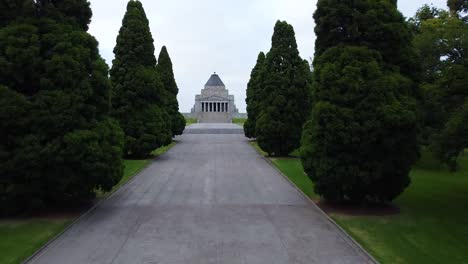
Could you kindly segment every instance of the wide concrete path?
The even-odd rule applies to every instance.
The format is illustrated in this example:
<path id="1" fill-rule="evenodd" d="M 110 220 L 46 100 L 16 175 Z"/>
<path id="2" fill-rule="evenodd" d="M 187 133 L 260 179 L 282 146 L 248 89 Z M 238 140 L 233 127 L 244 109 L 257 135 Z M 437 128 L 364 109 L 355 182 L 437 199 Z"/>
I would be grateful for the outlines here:
<path id="1" fill-rule="evenodd" d="M 369 259 L 307 200 L 251 147 L 245 137 L 237 133 L 218 134 L 218 129 L 242 130 L 238 125 L 204 125 L 198 124 L 188 128 L 187 133 L 177 139 L 178 143 L 173 149 L 159 158 L 136 178 L 87 215 L 35 257 L 30 263 L 58 264 L 69 263 L 130 264 L 134 263 L 161 264 L 251 264 L 372 263 Z"/>

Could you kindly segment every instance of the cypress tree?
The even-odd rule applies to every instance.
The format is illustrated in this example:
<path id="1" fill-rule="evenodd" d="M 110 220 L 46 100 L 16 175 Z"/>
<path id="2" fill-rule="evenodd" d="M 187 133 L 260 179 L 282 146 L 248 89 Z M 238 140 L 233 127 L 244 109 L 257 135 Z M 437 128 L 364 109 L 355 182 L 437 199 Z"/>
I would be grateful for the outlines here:
<path id="1" fill-rule="evenodd" d="M 260 113 L 257 120 L 255 129 L 258 143 L 260 147 L 270 155 L 279 156 L 285 156 L 300 146 L 300 142 L 303 125 L 310 112 L 310 73 L 308 65 L 300 58 L 293 27 L 286 22 L 278 21 L 275 26 L 271 49 L 267 55 L 264 66 L 261 72 L 261 95 L 264 97 L 259 104 Z"/>
<path id="2" fill-rule="evenodd" d="M 108 67 L 98 53 L 98 42 L 86 32 L 91 14 L 88 1 L 83 0 L 75 1 L 2 1 L 2 11 L 9 10 L 18 15 L 14 19 L 4 12 L 0 12 L 0 87 L 0 214 L 18 213 L 28 209 L 38 209 L 44 206 L 61 206 L 92 199 L 98 189 L 108 191 L 121 180 L 123 172 L 122 150 L 123 144 L 123 134 L 116 122 L 109 118 L 110 83 L 108 79 Z M 80 12 L 74 13 L 76 5 L 82 7 Z"/>
<path id="3" fill-rule="evenodd" d="M 154 41 L 150 31 L 149 22 L 140 1 L 129 1 L 127 8 L 117 40 L 117 44 L 114 50 L 115 57 L 111 71 L 111 80 L 114 88 L 113 99 L 113 104 L 115 111 L 115 116 L 118 120 L 125 133 L 125 145 L 124 154 L 129 157 L 138 158 L 147 158 L 152 151 L 171 142 L 170 117 L 163 108 L 163 85 L 156 71 L 156 63 Z"/>
<path id="4" fill-rule="evenodd" d="M 314 62 L 314 82 L 313 86 L 314 104 L 311 117 L 304 128 L 301 151 L 302 162 L 306 172 L 314 182 L 316 192 L 326 199 L 338 201 L 350 200 L 359 201 L 388 202 L 397 197 L 411 183 L 408 174 L 418 156 L 416 103 L 413 97 L 415 84 L 408 70 L 407 58 L 403 57 L 414 52 L 407 34 L 408 29 L 393 0 L 339 1 L 320 0 L 314 16 L 317 24 L 316 30 L 318 34 L 316 56 Z"/>
<path id="5" fill-rule="evenodd" d="M 163 101 L 164 108 L 168 113 L 170 117 L 172 136 L 181 135 L 185 129 L 186 121 L 183 115 L 179 111 L 179 106 L 178 102 L 177 97 L 179 90 L 176 83 L 173 71 L 173 65 L 166 47 L 163 46 L 159 55 L 158 62 L 156 68 L 159 75 L 163 84 Z"/>
<path id="6" fill-rule="evenodd" d="M 248 120 L 245 122 L 244 127 L 245 136 L 249 138 L 256 138 L 255 131 L 256 123 L 259 112 L 259 107 L 260 101 L 264 98 L 261 94 L 261 83 L 260 74 L 262 69 L 265 62 L 265 55 L 262 51 L 258 56 L 256 64 L 251 73 L 250 81 L 247 86 L 247 96 L 246 100 L 247 108 Z"/>

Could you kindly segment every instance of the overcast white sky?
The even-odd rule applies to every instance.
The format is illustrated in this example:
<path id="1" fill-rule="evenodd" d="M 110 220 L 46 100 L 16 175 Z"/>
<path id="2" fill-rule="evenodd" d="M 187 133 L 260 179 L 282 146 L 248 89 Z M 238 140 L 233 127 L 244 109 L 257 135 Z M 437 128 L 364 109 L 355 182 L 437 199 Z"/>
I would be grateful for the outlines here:
<path id="1" fill-rule="evenodd" d="M 237 106 L 241 112 L 245 112 L 245 92 L 251 69 L 255 64 L 257 56 L 260 51 L 267 52 L 270 47 L 274 24 L 278 19 L 285 20 L 295 28 L 296 36 L 301 56 L 305 59 L 313 58 L 315 37 L 314 32 L 314 23 L 312 15 L 316 7 L 316 0 L 239 0 L 231 1 L 209 0 L 141 0 L 147 14 L 155 43 L 157 57 L 162 46 L 166 45 L 173 61 L 176 80 L 180 90 L 178 98 L 181 112 L 189 112 L 193 106 L 195 95 L 199 93 L 212 73 L 216 71 L 220 76 L 230 91 L 235 97 Z M 113 50 L 123 16 L 126 10 L 127 0 L 90 0 L 94 14 L 90 28 L 90 33 L 96 37 L 100 44 L 100 52 L 110 66 L 114 57 Z M 399 0 L 399 8 L 406 17 L 413 16 L 417 9 L 424 4 L 433 4 L 438 7 L 445 7 L 446 0 Z"/>

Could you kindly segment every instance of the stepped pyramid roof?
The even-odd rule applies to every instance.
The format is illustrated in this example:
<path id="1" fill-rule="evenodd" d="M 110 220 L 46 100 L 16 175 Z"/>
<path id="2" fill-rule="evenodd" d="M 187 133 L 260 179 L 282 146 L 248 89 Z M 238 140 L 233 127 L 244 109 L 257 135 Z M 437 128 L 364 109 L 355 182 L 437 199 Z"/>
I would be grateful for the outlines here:
<path id="1" fill-rule="evenodd" d="M 223 86 L 223 87 L 225 86 L 220 77 L 215 73 L 214 73 L 207 82 L 205 86 Z"/>

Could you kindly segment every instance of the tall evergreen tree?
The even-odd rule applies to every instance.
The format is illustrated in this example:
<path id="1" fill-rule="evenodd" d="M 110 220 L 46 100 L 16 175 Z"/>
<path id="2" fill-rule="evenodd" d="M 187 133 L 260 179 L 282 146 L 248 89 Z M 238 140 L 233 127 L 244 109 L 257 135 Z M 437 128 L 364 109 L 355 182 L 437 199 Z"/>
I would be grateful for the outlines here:
<path id="1" fill-rule="evenodd" d="M 16 213 L 25 209 L 33 209 L 44 206 L 60 206 L 93 198 L 97 189 L 108 191 L 121 179 L 123 172 L 122 152 L 123 134 L 117 123 L 109 118 L 110 83 L 108 79 L 108 67 L 98 53 L 98 42 L 85 31 L 90 18 L 89 2 L 85 0 L 69 1 L 17 1 L 0 1 L 2 8 L 0 15 L 0 87 L 0 147 L 0 214 Z M 80 6 L 84 9 L 77 13 L 70 6 Z M 18 15 L 13 18 L 8 14 L 9 10 Z"/>
<path id="2" fill-rule="evenodd" d="M 418 156 L 417 137 L 417 119 L 413 76 L 409 67 L 415 64 L 407 54 L 414 54 L 407 27 L 402 15 L 398 12 L 395 0 L 371 0 L 357 1 L 319 0 L 317 10 L 314 16 L 318 35 L 314 65 L 314 82 L 313 87 L 314 105 L 310 121 L 306 124 L 303 135 L 301 151 L 302 162 L 306 172 L 315 183 L 315 191 L 326 199 L 338 201 L 346 200 L 384 202 L 393 200 L 410 184 L 408 173 Z"/>
<path id="3" fill-rule="evenodd" d="M 285 156 L 300 146 L 300 142 L 303 125 L 310 112 L 310 73 L 308 64 L 300 58 L 293 27 L 286 22 L 278 21 L 275 26 L 271 49 L 267 55 L 261 74 L 262 83 L 261 93 L 264 98 L 259 105 L 260 112 L 255 128 L 258 143 L 260 147 L 270 155 L 279 156 Z"/>
<path id="4" fill-rule="evenodd" d="M 179 111 L 179 106 L 178 102 L 177 97 L 179 90 L 176 83 L 173 71 L 173 65 L 166 47 L 163 46 L 159 55 L 158 61 L 158 65 L 156 67 L 158 73 L 162 81 L 163 85 L 163 104 L 164 108 L 170 116 L 170 120 L 171 126 L 172 136 L 181 135 L 185 128 L 186 122 L 185 118 Z"/>
<path id="5" fill-rule="evenodd" d="M 125 133 L 125 147 L 124 152 L 126 156 L 137 158 L 145 158 L 154 150 L 171 142 L 171 136 L 170 117 L 163 108 L 163 85 L 156 70 L 156 63 L 154 41 L 149 28 L 149 23 L 141 2 L 132 0 L 128 3 L 127 8 L 117 40 L 117 44 L 114 50 L 115 57 L 111 71 L 111 80 L 114 88 L 113 99 L 113 104 L 115 111 L 115 116 L 118 120 Z"/>
<path id="6" fill-rule="evenodd" d="M 256 136 L 255 131 L 257 118 L 260 110 L 259 107 L 260 101 L 264 98 L 261 94 L 261 85 L 262 83 L 260 78 L 262 69 L 264 65 L 266 57 L 264 53 L 260 52 L 258 56 L 256 64 L 251 73 L 250 80 L 247 86 L 247 96 L 246 100 L 247 108 L 248 120 L 245 122 L 244 127 L 245 136 L 249 138 L 255 138 Z"/>

